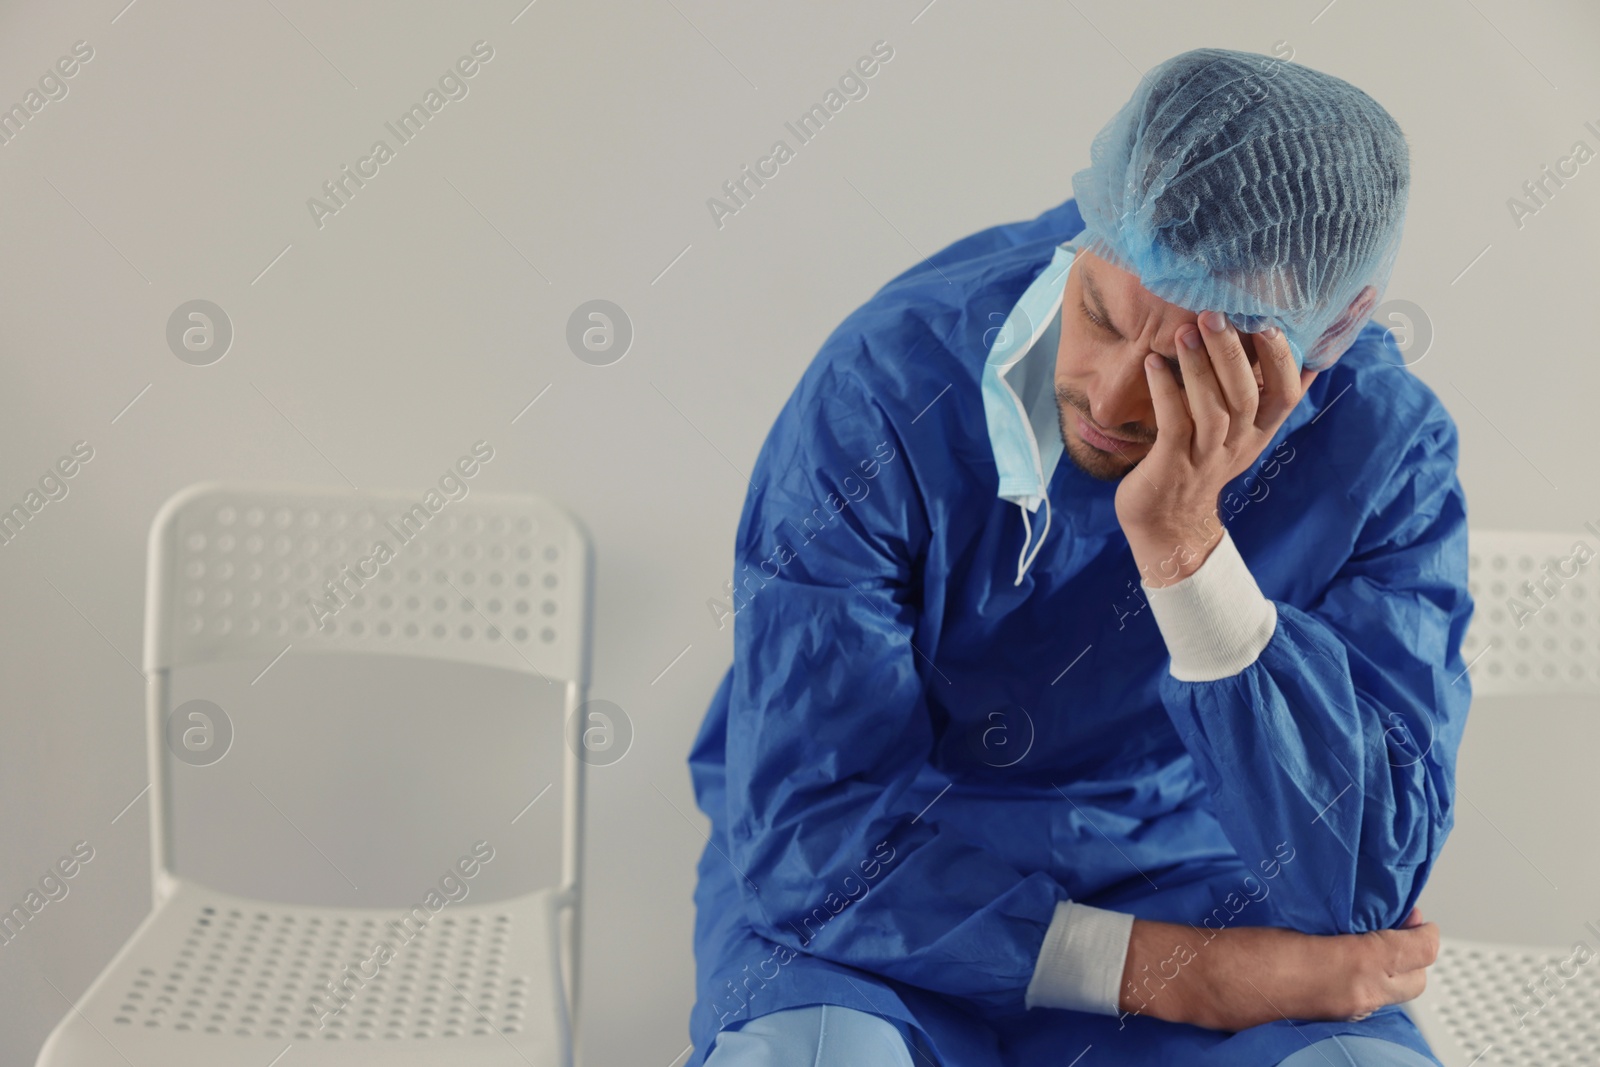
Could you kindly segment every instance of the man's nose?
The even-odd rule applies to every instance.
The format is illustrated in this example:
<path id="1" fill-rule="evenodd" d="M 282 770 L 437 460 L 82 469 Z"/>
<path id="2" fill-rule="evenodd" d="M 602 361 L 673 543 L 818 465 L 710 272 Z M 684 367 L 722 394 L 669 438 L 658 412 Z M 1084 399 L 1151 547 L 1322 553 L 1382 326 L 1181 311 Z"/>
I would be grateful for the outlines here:
<path id="1" fill-rule="evenodd" d="M 1130 351 L 1120 354 L 1114 362 L 1102 363 L 1090 396 L 1091 417 L 1102 427 L 1113 432 L 1122 432 L 1123 428 L 1135 424 L 1147 429 L 1154 428 L 1153 408 L 1143 365 L 1143 354 Z"/>

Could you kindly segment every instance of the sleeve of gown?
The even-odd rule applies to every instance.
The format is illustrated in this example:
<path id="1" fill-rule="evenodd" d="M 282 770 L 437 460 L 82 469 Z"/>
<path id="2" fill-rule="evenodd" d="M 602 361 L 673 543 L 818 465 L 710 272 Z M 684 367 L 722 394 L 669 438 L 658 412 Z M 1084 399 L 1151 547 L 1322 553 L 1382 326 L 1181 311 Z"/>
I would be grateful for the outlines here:
<path id="1" fill-rule="evenodd" d="M 1182 582 L 1146 592 L 1172 661 L 1159 689 L 1166 709 L 1207 782 L 1221 826 L 1247 866 L 1264 873 L 1271 923 L 1311 933 L 1362 932 L 1399 925 L 1415 903 L 1452 825 L 1456 754 L 1470 701 L 1470 683 L 1459 650 L 1473 607 L 1467 588 L 1467 533 L 1464 498 L 1456 473 L 1457 441 L 1454 424 L 1441 412 L 1416 433 L 1360 532 L 1354 552 L 1309 611 L 1264 597 L 1228 534 L 1198 570 Z"/>
<path id="2" fill-rule="evenodd" d="M 1021 872 L 982 848 L 941 830 L 937 795 L 907 792 L 935 742 L 925 690 L 941 683 L 922 618 L 922 566 L 930 545 L 929 517 L 914 456 L 867 387 L 846 371 L 809 376 L 780 414 L 756 462 L 736 541 L 734 657 L 726 746 L 729 861 L 738 871 L 742 905 L 757 933 L 792 950 L 996 1008 L 1022 1009 L 1057 905 L 1068 898 L 1064 887 L 1046 874 Z M 1109 980 L 1098 974 L 1094 988 L 1116 990 L 1121 958 Z M 1114 936 L 1100 936 L 1080 954 L 1101 953 Z"/>

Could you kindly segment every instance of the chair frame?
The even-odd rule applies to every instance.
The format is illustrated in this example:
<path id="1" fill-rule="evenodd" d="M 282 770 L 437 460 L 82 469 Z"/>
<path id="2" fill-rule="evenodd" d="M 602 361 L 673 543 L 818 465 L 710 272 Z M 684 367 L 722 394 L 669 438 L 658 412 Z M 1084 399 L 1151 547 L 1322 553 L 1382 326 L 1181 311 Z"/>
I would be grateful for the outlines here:
<path id="1" fill-rule="evenodd" d="M 148 541 L 145 628 L 143 666 L 146 679 L 146 754 L 149 779 L 150 846 L 152 910 L 79 1001 L 83 1002 L 180 888 L 193 882 L 176 873 L 172 861 L 174 835 L 169 754 L 164 736 L 173 667 L 206 662 L 205 658 L 171 662 L 166 635 L 174 606 L 176 518 L 190 505 L 209 494 L 223 493 L 320 499 L 332 503 L 372 505 L 416 502 L 416 494 L 352 491 L 278 483 L 202 482 L 178 491 L 163 504 L 152 522 Z M 555 951 L 559 954 L 559 972 L 565 995 L 569 1062 L 577 1062 L 579 1043 L 579 1000 L 585 776 L 586 764 L 572 744 L 564 744 L 561 881 L 549 898 L 552 914 L 557 915 Z M 532 495 L 479 493 L 473 494 L 478 500 L 542 506 L 560 515 L 578 555 L 575 569 L 582 581 L 573 595 L 578 610 L 576 668 L 557 680 L 564 685 L 562 731 L 587 697 L 593 593 L 593 550 L 590 535 L 577 516 L 549 499 Z M 471 662 L 462 658 L 436 653 L 421 658 Z M 406 649 L 377 653 L 407 655 Z M 524 671 L 522 667 L 507 665 L 498 669 Z"/>

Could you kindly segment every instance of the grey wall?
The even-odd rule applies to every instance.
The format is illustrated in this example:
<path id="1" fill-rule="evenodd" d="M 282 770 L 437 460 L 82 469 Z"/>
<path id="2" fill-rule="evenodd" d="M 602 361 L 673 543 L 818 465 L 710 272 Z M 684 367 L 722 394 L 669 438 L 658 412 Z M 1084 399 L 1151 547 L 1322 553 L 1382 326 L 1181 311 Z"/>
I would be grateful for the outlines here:
<path id="1" fill-rule="evenodd" d="M 1600 235 L 1600 162 L 1589 163 L 1521 226 L 1506 201 L 1581 140 L 1600 150 L 1600 13 L 1582 0 L 1182 4 L 1141 2 L 739 5 L 698 0 L 326 4 L 303 0 L 73 0 L 6 5 L 0 16 L 0 105 L 22 97 L 79 40 L 94 55 L 0 152 L 0 353 L 0 501 L 9 506 L 79 440 L 95 455 L 15 541 L 0 547 L 0 899 L 10 902 L 81 839 L 96 856 L 0 957 L 0 1061 L 29 1064 L 47 1032 L 148 910 L 147 812 L 132 801 L 146 784 L 139 675 L 145 533 L 158 504 L 182 485 L 228 477 L 401 489 L 427 484 L 479 438 L 497 449 L 478 487 L 550 494 L 585 516 L 598 545 L 595 693 L 625 708 L 636 734 L 626 759 L 593 772 L 586 1012 L 592 1063 L 672 1064 L 684 1051 L 692 985 L 690 892 L 705 821 L 693 808 L 683 756 L 732 649 L 705 606 L 721 585 L 751 462 L 778 407 L 830 328 L 889 277 L 966 232 L 1033 215 L 1067 197 L 1092 135 L 1153 63 L 1200 44 L 1267 52 L 1285 40 L 1299 61 L 1358 83 L 1397 115 L 1412 144 L 1415 184 L 1406 242 L 1388 294 L 1425 308 L 1436 338 L 1416 369 L 1458 417 L 1473 523 L 1573 531 L 1600 513 L 1594 466 L 1594 243 Z M 1592 854 L 1593 791 L 1578 780 L 1588 714 L 1532 715 L 1524 705 L 1483 705 L 1463 759 L 1463 782 L 1481 782 L 1428 899 L 1456 933 L 1561 941 L 1600 906 Z M 880 39 L 894 58 L 742 211 L 717 226 L 705 202 L 775 141 Z M 306 201 L 373 142 L 478 40 L 494 58 L 336 214 L 315 223 Z M 625 358 L 605 367 L 579 361 L 565 342 L 569 315 L 593 298 L 616 302 L 637 331 Z M 210 367 L 180 362 L 165 339 L 169 315 L 193 298 L 215 301 L 233 323 L 232 349 Z M 1498 877 L 1493 902 L 1473 879 Z"/>

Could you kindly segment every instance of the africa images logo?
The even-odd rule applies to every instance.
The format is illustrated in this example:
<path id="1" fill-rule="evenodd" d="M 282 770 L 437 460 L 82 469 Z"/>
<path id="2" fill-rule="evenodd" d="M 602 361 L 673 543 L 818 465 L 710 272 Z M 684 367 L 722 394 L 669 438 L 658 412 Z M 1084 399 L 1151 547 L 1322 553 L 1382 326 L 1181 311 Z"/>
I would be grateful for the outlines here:
<path id="1" fill-rule="evenodd" d="M 322 599 L 307 594 L 305 603 L 318 630 L 358 596 L 367 583 L 376 579 L 383 568 L 399 556 L 399 550 L 421 537 L 429 522 L 450 503 L 464 500 L 470 492 L 470 481 L 495 455 L 493 446 L 484 439 L 473 444 L 470 456 L 463 456 L 439 478 L 437 489 L 429 488 L 420 501 L 385 521 L 384 529 L 393 536 L 398 548 L 387 539 L 376 539 L 369 554 L 339 568 L 336 576 L 324 582 Z"/>
<path id="2" fill-rule="evenodd" d="M 744 564 L 739 579 L 730 579 L 724 583 L 724 599 L 708 598 L 707 607 L 719 631 L 725 628 L 728 620 L 746 608 L 751 598 L 782 573 L 782 569 L 852 504 L 864 501 L 872 491 L 869 484 L 899 454 L 886 439 L 876 446 L 872 455 L 857 462 L 860 478 L 852 471 L 840 479 L 837 488 L 843 492 L 832 492 L 797 524 L 792 518 L 784 521 L 802 537 L 794 542 L 776 541 L 769 554 L 756 563 L 757 574 L 750 574 L 750 564 Z M 751 589 L 752 582 L 760 582 L 755 589 Z M 774 568 L 769 574 L 766 566 Z"/>
<path id="3" fill-rule="evenodd" d="M 872 45 L 871 55 L 863 56 L 837 80 L 837 88 L 829 88 L 819 103 L 815 103 L 793 122 L 784 122 L 784 128 L 795 137 L 796 145 L 792 147 L 786 139 L 775 140 L 767 155 L 757 158 L 753 168 L 746 163 L 738 176 L 723 183 L 722 192 L 726 199 L 711 196 L 705 203 L 718 231 L 724 228 L 726 218 L 735 215 L 748 206 L 757 191 L 778 175 L 781 167 L 796 158 L 797 148 L 809 143 L 819 135 L 833 116 L 838 115 L 849 102 L 864 99 L 869 93 L 868 80 L 875 76 L 894 56 L 894 49 L 883 39 Z"/>
<path id="4" fill-rule="evenodd" d="M 437 88 L 429 86 L 418 103 L 414 103 L 394 121 L 384 124 L 396 142 L 392 145 L 382 137 L 373 143 L 368 154 L 356 160 L 354 170 L 346 163 L 335 177 L 322 184 L 324 200 L 314 196 L 307 199 L 306 205 L 317 230 L 324 229 L 326 217 L 338 214 L 369 181 L 377 177 L 382 167 L 396 158 L 398 149 L 410 143 L 449 102 L 464 100 L 470 93 L 469 83 L 494 56 L 494 49 L 483 39 L 472 44 L 470 55 L 463 55 L 437 79 Z"/>

